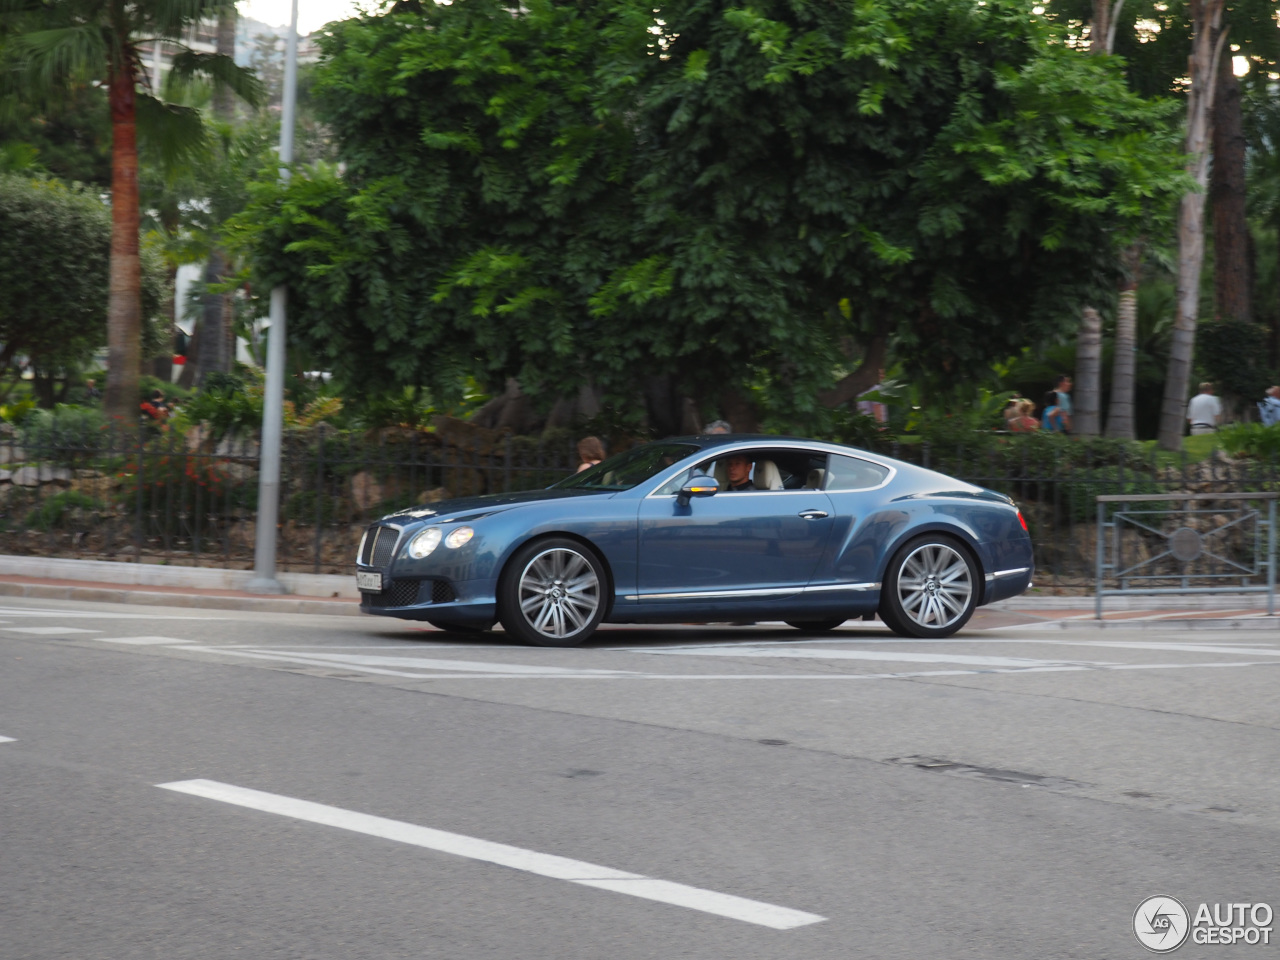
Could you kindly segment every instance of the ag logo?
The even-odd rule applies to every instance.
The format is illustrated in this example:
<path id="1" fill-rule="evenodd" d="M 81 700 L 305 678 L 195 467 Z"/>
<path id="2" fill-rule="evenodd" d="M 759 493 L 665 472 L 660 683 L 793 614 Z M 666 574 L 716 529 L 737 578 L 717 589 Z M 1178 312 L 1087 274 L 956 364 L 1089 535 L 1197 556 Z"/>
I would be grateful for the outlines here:
<path id="1" fill-rule="evenodd" d="M 1174 898 L 1166 896 L 1153 896 L 1143 901 L 1136 910 L 1133 919 L 1133 930 L 1140 944 L 1150 951 L 1163 954 L 1174 951 L 1184 943 L 1189 933 L 1190 919 L 1188 912 L 1181 902 Z"/>

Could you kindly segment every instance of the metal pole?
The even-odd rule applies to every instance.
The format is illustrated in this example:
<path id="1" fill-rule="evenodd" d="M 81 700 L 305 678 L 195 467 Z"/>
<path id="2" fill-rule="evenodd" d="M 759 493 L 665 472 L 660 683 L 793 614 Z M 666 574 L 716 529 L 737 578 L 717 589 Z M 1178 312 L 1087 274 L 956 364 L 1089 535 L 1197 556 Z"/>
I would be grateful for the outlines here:
<path id="1" fill-rule="evenodd" d="M 281 449 L 285 363 L 287 286 L 279 285 L 272 289 L 270 304 L 270 322 L 260 459 L 260 481 L 255 543 L 255 576 L 246 587 L 252 592 L 277 594 L 286 592 L 276 577 L 276 557 L 281 469 Z M 279 155 L 281 180 L 287 182 L 290 176 L 288 166 L 292 162 L 296 89 L 298 0 L 293 0 L 290 29 L 287 38 Z"/>

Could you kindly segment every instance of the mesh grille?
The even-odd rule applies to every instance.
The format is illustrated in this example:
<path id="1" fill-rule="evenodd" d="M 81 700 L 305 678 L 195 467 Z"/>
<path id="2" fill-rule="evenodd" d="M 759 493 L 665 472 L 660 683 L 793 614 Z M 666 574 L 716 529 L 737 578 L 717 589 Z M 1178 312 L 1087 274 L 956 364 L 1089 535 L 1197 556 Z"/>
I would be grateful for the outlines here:
<path id="1" fill-rule="evenodd" d="M 388 565 L 394 554 L 400 531 L 391 527 L 375 525 L 369 528 L 365 539 L 364 548 L 360 557 L 360 563 L 367 566 L 384 567 Z"/>
<path id="2" fill-rule="evenodd" d="M 432 603 L 436 604 L 454 602 L 457 598 L 456 592 L 447 581 L 439 580 L 396 579 L 387 581 L 386 587 L 382 593 L 362 593 L 362 602 L 371 607 L 388 608 L 409 606 L 419 604 Z"/>
<path id="3" fill-rule="evenodd" d="M 416 580 L 399 579 L 389 581 L 381 594 L 364 594 L 369 606 L 378 607 L 400 607 L 414 605 L 418 600 L 420 581 Z"/>

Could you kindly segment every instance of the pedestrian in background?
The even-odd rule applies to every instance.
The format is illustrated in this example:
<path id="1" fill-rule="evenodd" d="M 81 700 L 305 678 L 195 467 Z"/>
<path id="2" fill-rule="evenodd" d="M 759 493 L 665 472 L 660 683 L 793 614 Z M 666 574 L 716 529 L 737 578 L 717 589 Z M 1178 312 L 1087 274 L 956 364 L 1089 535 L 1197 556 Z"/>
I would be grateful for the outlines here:
<path id="1" fill-rule="evenodd" d="M 704 435 L 719 435 L 730 434 L 732 431 L 730 423 L 723 420 L 716 420 L 707 424 L 704 430 Z"/>
<path id="2" fill-rule="evenodd" d="M 581 472 L 597 464 L 605 458 L 605 451 L 600 438 L 589 436 L 579 441 L 577 445 L 577 450 L 580 464 L 576 472 Z"/>
<path id="3" fill-rule="evenodd" d="M 1213 395 L 1213 383 L 1203 381 L 1199 386 L 1199 393 L 1188 402 L 1186 414 L 1192 436 L 1213 433 L 1221 421 L 1222 407 L 1220 399 Z"/>
<path id="4" fill-rule="evenodd" d="M 1280 422 L 1280 386 L 1272 386 L 1267 389 L 1263 400 L 1258 403 L 1261 421 L 1264 426 L 1270 426 Z"/>

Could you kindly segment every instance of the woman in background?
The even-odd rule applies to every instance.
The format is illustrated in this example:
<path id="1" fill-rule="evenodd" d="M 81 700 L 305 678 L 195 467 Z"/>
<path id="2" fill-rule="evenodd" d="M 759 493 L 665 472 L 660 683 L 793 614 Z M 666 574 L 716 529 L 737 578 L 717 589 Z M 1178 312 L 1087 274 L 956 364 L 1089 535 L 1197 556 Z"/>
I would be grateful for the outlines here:
<path id="1" fill-rule="evenodd" d="M 606 457 L 602 442 L 596 437 L 590 436 L 578 441 L 577 450 L 580 462 L 577 472 L 581 472 L 598 463 Z"/>

